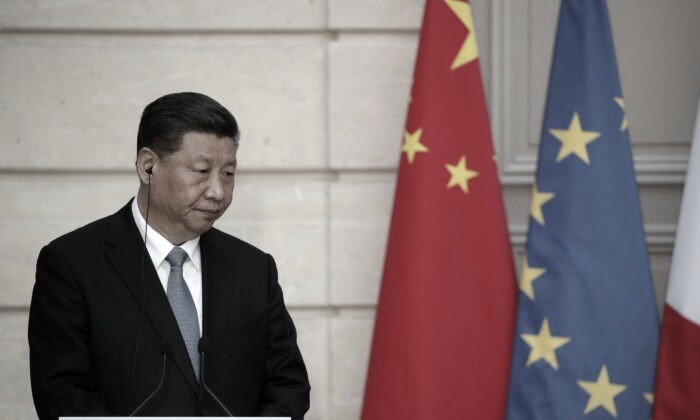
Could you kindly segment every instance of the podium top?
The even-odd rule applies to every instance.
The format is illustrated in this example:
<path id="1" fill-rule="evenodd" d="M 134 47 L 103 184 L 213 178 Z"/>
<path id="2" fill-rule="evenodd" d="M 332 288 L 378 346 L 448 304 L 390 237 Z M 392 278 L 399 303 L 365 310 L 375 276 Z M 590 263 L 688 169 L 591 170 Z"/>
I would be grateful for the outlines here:
<path id="1" fill-rule="evenodd" d="M 139 419 L 158 420 L 196 420 L 219 419 L 222 417 L 59 417 L 59 420 L 102 420 L 106 419 L 115 420 Z M 238 420 L 291 420 L 291 417 L 232 417 Z"/>

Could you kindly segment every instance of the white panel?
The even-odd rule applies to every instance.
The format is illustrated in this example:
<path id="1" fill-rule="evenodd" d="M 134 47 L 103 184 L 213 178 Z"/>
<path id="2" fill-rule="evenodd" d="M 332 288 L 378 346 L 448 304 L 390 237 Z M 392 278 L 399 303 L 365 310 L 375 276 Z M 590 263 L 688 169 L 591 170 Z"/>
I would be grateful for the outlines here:
<path id="1" fill-rule="evenodd" d="M 339 420 L 353 420 L 359 418 L 362 402 L 371 341 L 374 318 L 373 314 L 348 316 L 333 319 L 331 326 L 331 352 L 332 372 L 331 407 L 332 419 Z"/>
<path id="2" fill-rule="evenodd" d="M 329 419 L 330 397 L 330 352 L 329 321 L 324 315 L 305 311 L 292 311 L 290 313 L 297 329 L 299 347 L 305 362 L 311 386 L 311 396 L 310 409 L 305 416 L 305 420 L 324 420 Z"/>
<path id="3" fill-rule="evenodd" d="M 324 44 L 321 36 L 213 36 L 9 35 L 0 35 L 0 117 L 0 140 L 3 144 L 0 168 L 36 168 L 87 169 L 132 168 L 135 154 L 135 140 L 141 111 L 149 102 L 166 93 L 181 91 L 200 91 L 217 99 L 237 117 L 242 133 L 239 159 L 241 168 L 268 168 L 273 167 L 304 168 L 325 166 L 326 155 L 324 113 Z"/>
<path id="4" fill-rule="evenodd" d="M 416 45 L 415 38 L 410 36 L 386 37 L 343 36 L 336 42 L 331 43 L 329 55 L 330 89 L 329 93 L 330 159 L 331 166 L 335 168 L 354 168 L 395 167 L 398 163 L 413 68 Z"/>
<path id="5" fill-rule="evenodd" d="M 32 400 L 29 375 L 29 361 L 27 335 L 27 322 L 28 314 L 24 311 L 10 311 L 0 313 L 0 355 L 0 367 L 3 383 L 0 387 L 0 411 L 3 419 L 14 420 L 20 420 L 36 418 L 36 414 Z"/>
<path id="6" fill-rule="evenodd" d="M 149 30 L 153 29 L 182 31 L 189 30 L 283 29 L 320 28 L 325 24 L 325 5 L 324 1 L 290 0 L 281 1 L 269 0 L 200 0 L 196 1 L 180 0 L 110 0 L 106 1 L 78 0 L 64 1 L 4 0 L 0 12 L 0 28 L 8 29 L 27 28 L 56 29 L 89 29 L 98 30 L 111 29 L 126 30 L 140 29 Z"/>
<path id="7" fill-rule="evenodd" d="M 643 146 L 639 149 L 651 153 L 664 153 L 667 149 L 684 156 L 691 139 L 700 91 L 700 48 L 698 44 L 700 37 L 700 26 L 697 21 L 700 16 L 700 0 L 675 0 L 671 2 L 662 2 L 651 0 L 618 0 L 608 2 L 623 91 L 626 99 L 633 144 Z"/>
<path id="8" fill-rule="evenodd" d="M 335 29 L 379 28 L 384 29 L 420 29 L 425 0 L 385 0 L 381 1 L 371 0 L 328 0 L 329 22 L 329 27 Z"/>
<path id="9" fill-rule="evenodd" d="M 337 0 L 328 0 L 329 28 L 344 30 L 364 29 L 393 30 L 420 30 L 422 23 L 425 0 L 355 0 L 351 1 Z M 471 2 L 474 11 L 476 26 L 480 37 L 488 32 L 489 25 L 488 16 L 491 0 L 472 0 Z"/>
<path id="10" fill-rule="evenodd" d="M 389 223 L 394 192 L 394 181 L 384 182 L 342 182 L 331 184 L 331 302 L 335 304 L 376 304 L 384 260 Z"/>

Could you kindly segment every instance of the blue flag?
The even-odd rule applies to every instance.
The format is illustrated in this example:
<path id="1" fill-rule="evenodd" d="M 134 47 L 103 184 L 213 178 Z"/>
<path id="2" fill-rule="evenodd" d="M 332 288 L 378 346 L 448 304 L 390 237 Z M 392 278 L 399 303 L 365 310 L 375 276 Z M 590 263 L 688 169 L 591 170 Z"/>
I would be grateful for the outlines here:
<path id="1" fill-rule="evenodd" d="M 530 212 L 528 236 L 519 284 L 520 290 L 508 399 L 507 419 L 649 419 L 651 414 L 659 322 L 653 291 L 623 100 L 605 0 L 562 0 Z"/>

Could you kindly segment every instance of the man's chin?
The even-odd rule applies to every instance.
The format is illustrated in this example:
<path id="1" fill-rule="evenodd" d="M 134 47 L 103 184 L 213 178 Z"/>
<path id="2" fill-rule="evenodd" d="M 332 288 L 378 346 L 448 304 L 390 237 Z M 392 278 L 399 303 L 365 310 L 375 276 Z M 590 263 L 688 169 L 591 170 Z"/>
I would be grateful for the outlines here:
<path id="1" fill-rule="evenodd" d="M 190 226 L 190 231 L 198 236 L 199 236 L 211 230 L 214 224 L 214 221 L 205 221 L 207 222 L 202 222 L 195 224 L 197 225 Z"/>

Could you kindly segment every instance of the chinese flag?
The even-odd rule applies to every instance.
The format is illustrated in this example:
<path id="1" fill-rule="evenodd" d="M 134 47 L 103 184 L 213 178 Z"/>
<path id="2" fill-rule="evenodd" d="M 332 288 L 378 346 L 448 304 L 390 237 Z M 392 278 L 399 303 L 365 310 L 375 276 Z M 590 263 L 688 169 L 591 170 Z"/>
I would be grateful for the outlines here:
<path id="1" fill-rule="evenodd" d="M 377 313 L 362 415 L 362 420 L 459 418 L 502 419 L 505 411 L 516 302 L 516 284 L 510 245 L 480 72 L 472 9 L 468 2 L 455 0 L 427 0 L 414 74 L 414 80 L 402 148 L 391 224 Z"/>

